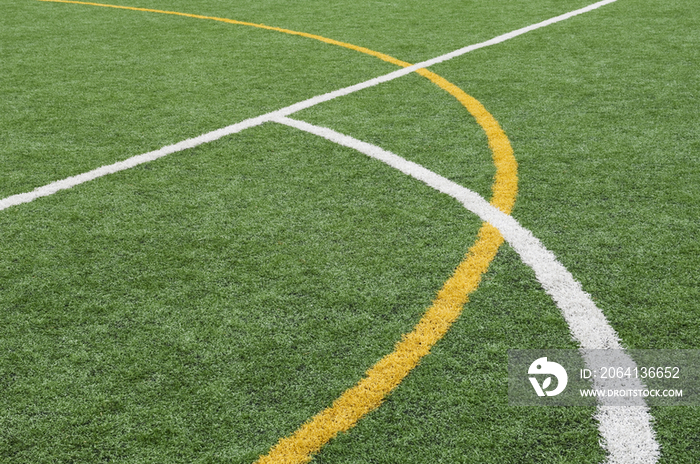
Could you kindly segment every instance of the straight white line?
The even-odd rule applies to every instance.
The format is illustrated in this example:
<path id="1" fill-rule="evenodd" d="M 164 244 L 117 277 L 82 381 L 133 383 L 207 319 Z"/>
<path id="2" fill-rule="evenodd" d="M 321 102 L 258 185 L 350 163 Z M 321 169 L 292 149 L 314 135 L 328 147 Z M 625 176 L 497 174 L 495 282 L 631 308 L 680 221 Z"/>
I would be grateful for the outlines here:
<path id="1" fill-rule="evenodd" d="M 593 10 L 618 0 L 604 0 L 580 9 L 567 13 L 558 16 L 496 37 L 487 41 L 465 47 L 454 51 L 395 71 L 373 79 L 309 99 L 276 111 L 275 116 L 288 116 L 303 109 L 370 87 L 401 77 L 422 68 L 428 67 L 451 59 L 481 48 L 501 43 L 505 41 L 526 33 L 570 18 Z"/>
<path id="2" fill-rule="evenodd" d="M 533 269 L 539 282 L 561 311 L 570 328 L 573 337 L 583 350 L 615 349 L 622 365 L 635 365 L 633 360 L 622 350 L 618 336 L 601 311 L 573 276 L 539 240 L 513 218 L 490 204 L 478 194 L 417 164 L 376 146 L 326 128 L 284 117 L 278 117 L 274 121 L 324 138 L 335 143 L 351 148 L 380 161 L 458 200 L 464 207 L 495 227 L 520 256 L 524 263 Z M 600 404 L 596 416 L 599 423 L 599 430 L 604 440 L 603 446 L 608 453 L 608 462 L 612 464 L 652 464 L 657 462 L 659 455 L 659 447 L 651 424 L 652 418 L 644 402 L 631 400 L 629 406 L 606 406 L 607 398 L 598 398 Z M 593 356 L 583 354 L 589 367 L 599 368 L 600 361 Z M 613 386 L 598 379 L 595 387 L 603 389 Z M 641 385 L 626 385 L 626 388 L 641 388 Z"/>
<path id="3" fill-rule="evenodd" d="M 261 124 L 274 118 L 290 115 L 303 109 L 395 79 L 415 71 L 462 55 L 477 49 L 497 44 L 531 31 L 556 23 L 601 7 L 617 0 L 604 0 L 585 7 L 496 37 L 487 41 L 465 47 L 429 60 L 341 89 L 317 96 L 275 111 L 256 117 L 189 139 L 146 153 L 138 155 L 110 165 L 106 165 L 88 172 L 51 183 L 29 192 L 13 195 L 0 200 L 0 211 L 10 207 L 29 202 L 104 176 L 134 167 L 186 149 L 217 140 L 221 138 Z"/>
<path id="4" fill-rule="evenodd" d="M 84 173 L 66 178 L 37 188 L 33 191 L 10 196 L 0 200 L 0 210 L 21 204 L 30 202 L 38 198 L 51 195 L 61 190 L 67 189 L 103 176 L 125 170 L 157 159 L 162 157 L 200 145 L 266 122 L 270 114 L 248 119 L 239 123 L 170 145 L 161 148 L 157 150 L 138 155 L 110 165 L 106 165 Z"/>
<path id="5" fill-rule="evenodd" d="M 500 43 L 531 31 L 557 23 L 596 9 L 614 2 L 618 0 L 603 0 L 579 9 L 548 19 L 547 20 L 506 33 L 481 43 L 464 47 L 454 51 L 429 60 L 424 61 L 403 69 L 411 69 L 412 71 L 416 69 L 428 67 L 436 64 L 462 55 L 475 50 Z"/>

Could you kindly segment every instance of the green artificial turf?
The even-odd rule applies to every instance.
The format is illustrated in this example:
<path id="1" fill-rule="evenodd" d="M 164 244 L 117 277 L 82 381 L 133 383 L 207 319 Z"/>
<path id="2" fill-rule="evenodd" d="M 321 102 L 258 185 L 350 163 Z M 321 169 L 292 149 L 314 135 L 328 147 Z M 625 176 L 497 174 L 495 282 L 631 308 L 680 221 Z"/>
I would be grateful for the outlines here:
<path id="1" fill-rule="evenodd" d="M 414 326 L 475 239 L 480 222 L 454 200 L 364 155 L 289 127 L 269 123 L 0 212 L 0 463 L 75 463 L 252 462 L 351 387 Z M 430 68 L 480 101 L 501 124 L 512 143 L 519 166 L 519 195 L 512 215 L 544 243 L 590 293 L 628 348 L 699 348 L 698 307 L 700 128 L 697 122 L 700 50 L 698 6 L 680 1 L 620 0 L 595 11 Z M 0 26 L 0 198 L 16 194 L 390 72 L 395 66 L 354 51 L 272 31 L 168 15 L 36 1 L 4 2 Z M 507 405 L 507 349 L 576 348 L 563 317 L 515 252 L 505 244 L 452 329 L 379 408 L 325 446 L 314 463 L 369 462 L 599 463 L 605 458 L 591 408 L 526 408 Z M 144 1 L 128 5 L 223 17 L 314 33 L 417 62 L 582 7 L 591 1 L 435 2 L 280 2 Z M 418 75 L 410 75 L 291 115 L 389 149 L 489 198 L 494 167 L 483 131 L 456 99 Z M 696 407 L 652 408 L 663 464 L 700 461 L 700 415 Z"/>

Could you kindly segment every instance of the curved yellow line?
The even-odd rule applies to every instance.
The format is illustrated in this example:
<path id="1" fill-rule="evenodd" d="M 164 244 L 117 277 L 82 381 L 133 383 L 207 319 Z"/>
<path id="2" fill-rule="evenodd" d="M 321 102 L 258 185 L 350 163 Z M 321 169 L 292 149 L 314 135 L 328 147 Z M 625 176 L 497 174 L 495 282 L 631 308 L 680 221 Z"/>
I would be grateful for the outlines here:
<path id="1" fill-rule="evenodd" d="M 470 293 L 476 289 L 503 241 L 502 235 L 492 226 L 485 222 L 479 231 L 477 240 L 467 253 L 465 257 L 437 294 L 436 298 L 416 326 L 397 343 L 393 352 L 384 357 L 368 370 L 364 378 L 357 384 L 343 393 L 332 405 L 309 420 L 290 436 L 282 439 L 264 456 L 255 463 L 302 463 L 310 461 L 312 456 L 340 432 L 351 428 L 365 415 L 378 407 L 386 396 L 394 389 L 444 335 L 461 313 Z M 490 203 L 509 215 L 514 205 L 518 188 L 517 165 L 510 142 L 498 123 L 488 111 L 475 99 L 453 84 L 429 70 L 423 68 L 416 71 L 456 98 L 470 113 L 486 133 L 496 169 Z M 69 0 L 39 0 L 44 1 L 89 5 L 175 15 L 267 29 L 310 38 L 362 52 L 403 67 L 411 64 L 369 49 L 311 34 L 264 25 L 221 18 L 176 12 Z"/>
<path id="2" fill-rule="evenodd" d="M 279 441 L 265 456 L 261 456 L 255 464 L 291 463 L 305 463 L 329 441 L 339 433 L 350 429 L 366 414 L 379 407 L 382 401 L 429 352 L 433 345 L 442 338 L 461 313 L 470 293 L 478 287 L 480 281 L 504 240 L 496 228 L 484 222 L 479 231 L 477 240 L 453 274 L 444 284 L 433 303 L 410 333 L 404 335 L 392 353 L 384 357 L 366 372 L 365 377 L 353 387 L 347 390 L 329 407 L 304 424 L 291 435 Z M 508 214 L 513 210 L 518 188 L 517 165 L 509 140 L 494 117 L 475 99 L 437 74 L 423 68 L 416 71 L 452 95 L 465 106 L 486 133 L 496 170 L 492 187 L 493 196 L 490 203 Z"/>
<path id="3" fill-rule="evenodd" d="M 388 62 L 404 67 L 410 66 L 410 64 L 397 59 L 385 54 L 351 44 L 342 42 L 316 35 L 262 24 L 247 22 L 217 17 L 177 12 L 164 10 L 153 9 L 107 4 L 69 0 L 39 0 L 47 2 L 64 3 L 96 6 L 137 11 L 174 15 L 192 18 L 212 20 L 231 24 L 242 25 L 271 30 L 318 40 L 330 44 L 340 46 L 374 56 Z"/>
<path id="4" fill-rule="evenodd" d="M 479 101 L 467 94 L 461 89 L 440 76 L 422 67 L 415 72 L 425 77 L 455 97 L 471 114 L 486 133 L 496 170 L 492 187 L 493 196 L 490 203 L 507 214 L 511 212 L 517 196 L 518 187 L 517 168 L 517 162 L 513 154 L 513 150 L 507 137 L 496 120 Z"/>

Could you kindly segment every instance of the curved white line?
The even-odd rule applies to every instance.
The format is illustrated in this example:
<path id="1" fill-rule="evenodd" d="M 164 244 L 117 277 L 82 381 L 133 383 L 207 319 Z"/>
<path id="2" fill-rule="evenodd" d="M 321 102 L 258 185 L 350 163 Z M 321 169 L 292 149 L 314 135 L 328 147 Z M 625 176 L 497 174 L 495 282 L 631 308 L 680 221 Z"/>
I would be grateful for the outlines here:
<path id="1" fill-rule="evenodd" d="M 435 189 L 456 199 L 472 212 L 498 229 L 505 239 L 518 253 L 525 264 L 533 269 L 539 282 L 561 311 L 570 328 L 573 338 L 578 341 L 582 349 L 616 349 L 623 365 L 634 365 L 634 361 L 623 351 L 618 336 L 601 311 L 572 275 L 538 239 L 514 219 L 490 204 L 478 194 L 417 164 L 376 146 L 326 128 L 285 117 L 277 117 L 274 121 L 324 138 L 335 143 L 357 150 L 427 184 Z M 604 440 L 602 445 L 609 455 L 609 463 L 642 464 L 652 464 L 657 462 L 659 455 L 659 447 L 651 424 L 652 418 L 643 400 L 632 399 L 629 406 L 610 406 L 605 404 L 607 398 L 597 398 L 601 402 L 595 417 L 599 423 L 599 430 Z M 599 361 L 592 356 L 583 354 L 589 367 L 599 368 Z M 643 388 L 639 385 L 626 384 L 626 388 Z M 605 388 L 612 387 L 611 383 L 605 383 Z M 604 388 L 599 382 L 595 388 Z"/>

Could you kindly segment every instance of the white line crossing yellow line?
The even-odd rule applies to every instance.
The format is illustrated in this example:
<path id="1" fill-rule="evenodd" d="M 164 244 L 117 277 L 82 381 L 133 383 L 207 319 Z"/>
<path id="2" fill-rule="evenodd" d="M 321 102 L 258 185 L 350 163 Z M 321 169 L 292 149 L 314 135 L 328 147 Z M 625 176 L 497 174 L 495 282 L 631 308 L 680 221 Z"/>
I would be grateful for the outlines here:
<path id="1" fill-rule="evenodd" d="M 380 161 L 410 176 L 459 201 L 466 208 L 497 229 L 520 256 L 524 263 L 534 270 L 537 279 L 561 311 L 575 339 L 583 349 L 609 349 L 620 350 L 619 356 L 623 359 L 624 365 L 635 365 L 634 361 L 623 351 L 617 334 L 600 310 L 573 276 L 539 240 L 512 217 L 488 202 L 477 193 L 431 171 L 424 167 L 378 147 L 324 127 L 316 126 L 305 122 L 283 117 L 275 121 L 327 139 L 335 143 L 351 148 Z M 659 447 L 652 425 L 652 417 L 643 402 L 637 402 L 635 406 L 608 406 L 601 402 L 595 417 L 599 423 L 599 428 L 610 464 L 655 464 L 659 457 Z M 268 462 L 282 462 L 277 459 Z"/>
<path id="2" fill-rule="evenodd" d="M 290 115 L 303 109 L 383 83 L 390 81 L 426 67 L 460 56 L 477 49 L 497 44 L 531 31 L 550 25 L 593 10 L 617 0 L 604 0 L 588 6 L 493 38 L 483 42 L 465 47 L 363 82 L 302 101 L 281 109 L 234 124 L 199 136 L 118 162 L 95 169 L 88 172 L 51 183 L 29 192 L 13 195 L 0 200 L 0 210 L 32 201 L 98 178 L 110 174 L 125 170 L 198 145 L 204 144 L 258 125 L 277 117 Z M 132 9 L 142 11 L 156 11 L 150 10 L 84 2 L 60 0 L 41 0 L 54 2 L 71 3 Z M 211 18 L 202 16 L 202 18 L 219 20 L 223 18 Z M 236 22 L 241 24 L 260 26 L 249 23 Z M 176 12 L 162 12 L 172 14 Z M 184 15 L 198 17 L 198 15 Z"/>

